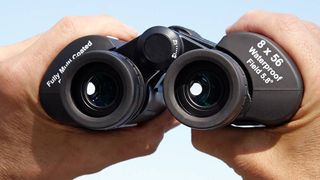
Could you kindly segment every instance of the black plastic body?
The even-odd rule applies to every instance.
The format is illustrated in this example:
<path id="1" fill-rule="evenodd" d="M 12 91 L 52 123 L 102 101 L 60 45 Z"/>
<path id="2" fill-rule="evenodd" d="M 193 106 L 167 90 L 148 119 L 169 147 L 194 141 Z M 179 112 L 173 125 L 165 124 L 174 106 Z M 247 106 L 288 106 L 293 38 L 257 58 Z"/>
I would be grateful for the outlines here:
<path id="1" fill-rule="evenodd" d="M 43 78 L 40 88 L 39 98 L 43 108 L 51 118 L 65 124 L 82 127 L 95 130 L 103 130 L 136 125 L 137 123 L 148 120 L 157 115 L 164 110 L 165 106 L 163 99 L 162 81 L 168 63 L 164 62 L 157 63 L 148 61 L 141 53 L 138 46 L 139 37 L 127 43 L 111 38 L 93 35 L 80 38 L 74 41 L 64 48 L 52 62 Z M 114 113 L 100 117 L 94 117 L 84 113 L 76 105 L 71 93 L 72 84 L 75 75 L 80 68 L 96 61 L 100 63 L 105 63 L 114 68 L 120 75 L 125 87 L 121 103 Z"/>
<path id="2" fill-rule="evenodd" d="M 249 80 L 250 95 L 251 97 L 249 106 L 237 119 L 236 124 L 261 124 L 271 126 L 280 125 L 290 120 L 299 108 L 303 97 L 303 82 L 299 71 L 290 56 L 279 46 L 267 37 L 256 34 L 244 32 L 233 33 L 224 37 L 217 45 L 217 49 L 229 54 L 235 59 L 244 70 Z M 259 49 L 258 44 L 262 42 L 267 42 Z M 278 61 L 274 59 L 281 59 L 284 61 Z"/>
<path id="3" fill-rule="evenodd" d="M 231 124 L 238 125 L 256 125 L 273 126 L 280 125 L 290 120 L 299 108 L 303 94 L 303 83 L 298 69 L 288 55 L 275 43 L 266 37 L 255 33 L 241 32 L 228 34 L 217 44 L 202 38 L 199 34 L 192 30 L 178 26 L 165 27 L 156 26 L 149 29 L 138 37 L 127 43 L 103 36 L 87 36 L 76 40 L 63 49 L 53 61 L 43 78 L 40 88 L 40 101 L 44 109 L 50 117 L 60 122 L 89 129 L 100 130 L 111 129 L 136 125 L 137 123 L 151 119 L 157 115 L 167 107 L 174 116 L 182 123 L 193 128 L 202 129 L 211 129 L 226 126 Z M 73 85 L 79 70 L 91 63 L 101 63 L 112 67 L 119 75 L 123 86 L 121 103 L 109 114 L 101 112 L 97 109 L 87 108 L 85 103 L 81 102 L 82 95 L 72 95 L 73 91 L 80 89 L 81 85 Z M 181 81 L 188 77 L 188 72 L 179 79 L 179 74 L 191 63 L 195 67 L 190 70 L 195 71 L 202 68 L 210 71 L 211 65 L 216 66 L 211 71 L 224 72 L 224 96 L 226 97 L 214 113 L 201 107 L 194 107 L 188 102 L 177 102 L 176 86 L 182 82 L 177 82 L 177 78 Z M 186 108 L 182 103 L 187 103 Z"/>
<path id="4" fill-rule="evenodd" d="M 292 60 L 281 47 L 267 37 L 255 33 L 245 32 L 239 32 L 228 34 L 217 44 L 211 42 L 202 38 L 196 33 L 188 33 L 188 31 L 180 30 L 178 26 L 177 31 L 184 48 L 179 57 L 173 62 L 168 70 L 164 83 L 164 93 L 166 105 L 172 114 L 182 123 L 190 127 L 198 129 L 211 129 L 221 127 L 232 124 L 238 126 L 249 126 L 253 127 L 257 125 L 270 126 L 280 125 L 290 120 L 299 108 L 303 95 L 303 82 L 300 73 Z M 175 92 L 177 80 L 178 75 L 192 62 L 195 69 L 204 61 L 215 64 L 223 69 L 227 73 L 230 90 L 227 101 L 219 112 L 206 116 L 201 116 L 188 112 L 177 99 Z M 198 109 L 200 113 L 205 110 Z"/>

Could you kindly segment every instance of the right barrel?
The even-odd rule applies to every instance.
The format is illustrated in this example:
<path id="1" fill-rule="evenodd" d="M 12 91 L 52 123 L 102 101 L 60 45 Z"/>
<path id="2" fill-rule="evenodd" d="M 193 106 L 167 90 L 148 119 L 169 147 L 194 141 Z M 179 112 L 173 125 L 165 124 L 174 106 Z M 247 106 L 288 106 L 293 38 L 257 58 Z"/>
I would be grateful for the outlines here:
<path id="1" fill-rule="evenodd" d="M 216 49 L 197 49 L 186 52 L 175 60 L 168 69 L 164 83 L 164 97 L 168 108 L 173 115 L 182 123 L 193 128 L 200 129 L 213 129 L 231 124 L 240 125 L 254 125 L 258 124 L 266 126 L 273 126 L 280 125 L 290 120 L 297 111 L 299 109 L 303 94 L 303 82 L 297 67 L 286 52 L 274 42 L 266 37 L 258 34 L 246 32 L 238 32 L 226 35 L 216 46 Z"/>

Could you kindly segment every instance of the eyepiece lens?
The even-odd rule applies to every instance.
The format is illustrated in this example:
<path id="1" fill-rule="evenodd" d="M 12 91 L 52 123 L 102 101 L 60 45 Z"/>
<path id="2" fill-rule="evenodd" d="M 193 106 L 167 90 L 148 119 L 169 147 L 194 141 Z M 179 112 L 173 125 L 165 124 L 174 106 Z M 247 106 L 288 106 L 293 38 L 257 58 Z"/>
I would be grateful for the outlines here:
<path id="1" fill-rule="evenodd" d="M 97 117 L 107 116 L 115 110 L 120 104 L 122 99 L 123 93 L 123 84 L 119 74 L 115 70 L 112 66 L 102 63 L 91 63 L 84 66 L 78 70 L 74 77 L 72 81 L 72 88 L 71 86 L 72 96 L 73 100 L 78 108 L 84 113 L 90 116 Z"/>
<path id="2" fill-rule="evenodd" d="M 90 103 L 98 108 L 105 108 L 109 106 L 113 103 L 117 96 L 119 89 L 119 87 L 113 78 L 107 75 L 106 73 L 99 72 L 95 74 L 89 79 L 89 80 L 85 88 L 86 92 L 85 96 Z"/>
<path id="3" fill-rule="evenodd" d="M 220 111 L 225 104 L 228 98 L 229 90 L 228 79 L 226 74 L 221 68 L 214 64 L 206 61 L 197 61 L 196 63 L 192 63 L 188 65 L 178 74 L 175 85 L 175 95 L 180 106 L 187 112 L 192 115 L 201 117 L 210 116 Z"/>
<path id="4" fill-rule="evenodd" d="M 203 89 L 202 90 L 202 85 L 198 82 L 192 82 L 190 89 L 189 89 L 191 94 L 194 96 L 197 96 L 201 94 Z"/>
<path id="5" fill-rule="evenodd" d="M 164 99 L 169 110 L 178 121 L 190 127 L 200 129 L 208 129 L 222 127 L 231 124 L 240 115 L 241 111 L 245 108 L 248 96 L 248 88 L 246 76 L 243 71 L 241 66 L 230 56 L 220 51 L 213 49 L 196 49 L 184 53 L 175 60 L 170 66 L 166 74 L 164 82 Z"/>
<path id="6" fill-rule="evenodd" d="M 202 88 L 197 90 L 200 92 L 196 92 L 199 94 L 194 94 L 190 91 L 190 97 L 193 102 L 200 106 L 207 107 L 209 107 L 213 105 L 219 98 L 219 97 L 223 96 L 222 88 L 223 84 L 222 84 L 221 80 L 212 73 L 207 71 L 201 71 L 203 72 L 195 73 L 193 77 L 190 81 L 190 89 L 193 88 L 195 91 L 195 87 Z"/>
<path id="7" fill-rule="evenodd" d="M 94 84 L 91 82 L 90 81 L 87 85 L 87 95 L 91 96 L 92 95 L 96 92 L 96 88 Z"/>

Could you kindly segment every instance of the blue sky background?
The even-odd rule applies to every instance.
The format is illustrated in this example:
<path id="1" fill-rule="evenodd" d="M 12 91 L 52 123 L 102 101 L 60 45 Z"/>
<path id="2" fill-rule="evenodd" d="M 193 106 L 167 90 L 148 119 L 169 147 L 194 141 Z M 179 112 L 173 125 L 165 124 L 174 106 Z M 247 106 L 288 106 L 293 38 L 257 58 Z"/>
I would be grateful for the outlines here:
<path id="1" fill-rule="evenodd" d="M 25 1 L 11 0 L 2 2 L 0 6 L 0 10 L 1 14 L 0 19 L 0 45 L 10 44 L 27 38 L 41 32 L 45 31 L 63 17 L 69 15 L 83 15 L 108 14 L 113 15 L 128 24 L 134 27 L 141 33 L 148 28 L 155 25 L 181 25 L 195 30 L 204 37 L 208 39 L 216 42 L 224 35 L 225 29 L 238 19 L 242 15 L 247 11 L 251 9 L 261 9 L 295 14 L 301 18 L 320 24 L 319 1 L 269 0 L 236 0 L 223 0 L 219 1 L 207 0 L 188 1 L 170 0 L 155 1 L 149 0 L 124 1 L 118 0 L 61 0 L 47 1 L 33 0 Z M 190 128 L 181 126 L 166 134 L 156 153 L 150 156 L 131 160 L 117 164 L 98 173 L 77 178 L 78 180 L 107 179 L 155 180 L 172 179 L 197 180 L 228 179 L 242 179 L 222 161 L 196 151 L 191 145 L 190 136 Z M 222 137 L 211 137 L 214 138 L 224 138 Z"/>

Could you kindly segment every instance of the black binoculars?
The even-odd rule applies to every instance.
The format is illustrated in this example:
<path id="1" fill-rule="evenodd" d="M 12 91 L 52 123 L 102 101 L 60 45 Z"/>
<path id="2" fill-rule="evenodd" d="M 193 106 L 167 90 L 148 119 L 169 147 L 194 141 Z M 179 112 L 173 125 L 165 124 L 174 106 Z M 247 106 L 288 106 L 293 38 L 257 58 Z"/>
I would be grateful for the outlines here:
<path id="1" fill-rule="evenodd" d="M 166 108 L 182 123 L 190 127 L 198 129 L 211 129 L 229 125 L 242 126 L 273 126 L 280 125 L 290 120 L 300 106 L 303 94 L 303 83 L 298 69 L 284 50 L 271 40 L 264 36 L 255 33 L 245 32 L 237 32 L 226 35 L 216 44 L 203 38 L 193 30 L 178 26 L 165 27 L 157 26 L 146 30 L 143 34 L 129 42 L 125 42 L 109 37 L 92 35 L 77 39 L 64 48 L 52 62 L 42 80 L 40 87 L 40 103 L 49 116 L 60 122 L 95 130 L 103 130 L 136 125 L 137 123 L 152 119 Z"/>

